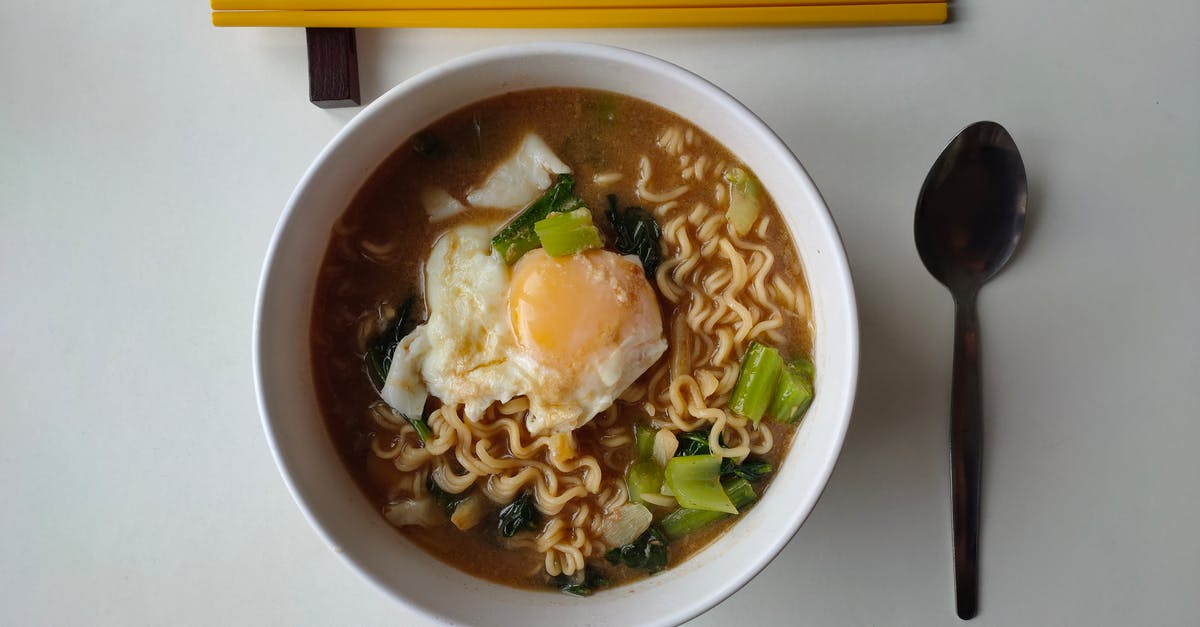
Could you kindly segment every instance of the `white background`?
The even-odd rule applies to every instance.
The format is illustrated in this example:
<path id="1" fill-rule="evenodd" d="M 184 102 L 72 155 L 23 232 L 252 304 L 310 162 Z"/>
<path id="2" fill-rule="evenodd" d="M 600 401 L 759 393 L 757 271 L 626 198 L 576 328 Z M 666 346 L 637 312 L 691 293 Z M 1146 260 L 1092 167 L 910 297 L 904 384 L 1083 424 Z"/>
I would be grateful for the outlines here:
<path id="1" fill-rule="evenodd" d="M 1028 233 L 1012 265 L 981 293 L 986 425 L 980 625 L 1195 625 L 1200 612 L 1200 295 L 1200 204 L 1193 192 L 1200 168 L 1200 4 L 1189 0 L 960 1 L 955 23 L 938 27 L 823 30 L 581 31 L 359 31 L 363 102 L 433 64 L 492 45 L 547 39 L 593 41 L 633 48 L 679 63 L 730 91 L 773 126 L 810 170 L 840 227 L 855 272 L 862 324 L 862 373 L 858 402 L 845 448 L 825 495 L 795 539 L 761 575 L 695 625 L 953 625 L 947 438 L 952 318 L 950 296 L 923 269 L 911 241 L 913 206 L 925 172 L 947 141 L 971 120 L 994 119 L 1009 127 L 1025 158 L 1030 184 Z M 268 453 L 255 406 L 250 359 L 252 309 L 260 265 L 276 219 L 309 161 L 357 110 L 324 111 L 308 104 L 304 36 L 300 30 L 214 30 L 203 2 L 0 2 L 0 593 L 0 624 L 417 625 L 412 615 L 365 583 L 324 546 L 292 503 Z"/>

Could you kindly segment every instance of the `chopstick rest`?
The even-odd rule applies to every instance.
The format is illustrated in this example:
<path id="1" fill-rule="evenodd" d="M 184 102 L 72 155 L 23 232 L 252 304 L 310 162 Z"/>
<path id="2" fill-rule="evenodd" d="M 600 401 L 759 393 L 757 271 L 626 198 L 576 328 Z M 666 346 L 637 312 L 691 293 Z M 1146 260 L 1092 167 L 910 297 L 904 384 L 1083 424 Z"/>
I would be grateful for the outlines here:
<path id="1" fill-rule="evenodd" d="M 310 102 L 321 108 L 341 108 L 361 105 L 355 28 L 306 28 Z"/>

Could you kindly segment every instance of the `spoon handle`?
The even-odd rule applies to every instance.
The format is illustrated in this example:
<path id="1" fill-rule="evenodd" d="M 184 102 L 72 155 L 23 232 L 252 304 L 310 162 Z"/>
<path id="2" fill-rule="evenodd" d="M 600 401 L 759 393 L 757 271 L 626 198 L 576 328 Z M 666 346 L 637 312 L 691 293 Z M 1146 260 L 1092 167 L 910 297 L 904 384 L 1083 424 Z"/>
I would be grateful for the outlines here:
<path id="1" fill-rule="evenodd" d="M 972 292 L 956 295 L 955 341 L 951 401 L 951 481 L 952 493 L 956 603 L 958 616 L 965 620 L 973 618 L 978 612 L 978 559 L 981 483 L 982 415 L 979 338 L 979 325 L 976 307 L 976 293 Z"/>

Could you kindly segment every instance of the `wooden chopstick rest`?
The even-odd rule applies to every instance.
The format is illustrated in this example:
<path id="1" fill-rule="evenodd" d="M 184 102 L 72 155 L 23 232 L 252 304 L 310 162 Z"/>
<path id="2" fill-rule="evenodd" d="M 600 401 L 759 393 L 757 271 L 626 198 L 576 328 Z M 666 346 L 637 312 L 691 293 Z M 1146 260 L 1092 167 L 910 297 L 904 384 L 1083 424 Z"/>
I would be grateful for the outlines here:
<path id="1" fill-rule="evenodd" d="M 306 28 L 310 101 L 320 108 L 339 108 L 359 106 L 361 104 L 355 28 Z"/>

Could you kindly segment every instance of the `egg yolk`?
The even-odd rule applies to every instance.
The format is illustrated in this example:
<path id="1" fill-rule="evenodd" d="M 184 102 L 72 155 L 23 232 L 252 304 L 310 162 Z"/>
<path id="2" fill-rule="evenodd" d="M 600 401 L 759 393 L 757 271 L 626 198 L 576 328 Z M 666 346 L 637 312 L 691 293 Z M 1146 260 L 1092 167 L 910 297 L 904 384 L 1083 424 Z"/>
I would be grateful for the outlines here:
<path id="1" fill-rule="evenodd" d="M 627 340 L 646 341 L 662 336 L 661 313 L 653 290 L 646 279 L 640 263 L 612 252 L 598 249 L 558 258 L 548 256 L 541 248 L 524 255 L 514 268 L 509 297 L 510 320 L 518 344 L 542 363 L 556 366 L 560 371 L 575 370 L 578 365 L 593 363 L 605 357 Z"/>

